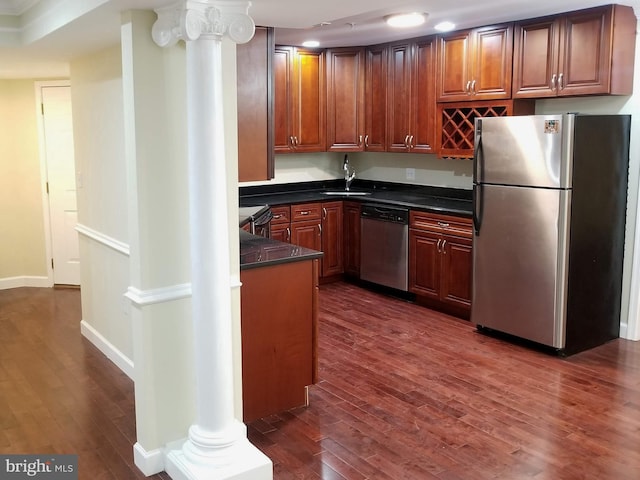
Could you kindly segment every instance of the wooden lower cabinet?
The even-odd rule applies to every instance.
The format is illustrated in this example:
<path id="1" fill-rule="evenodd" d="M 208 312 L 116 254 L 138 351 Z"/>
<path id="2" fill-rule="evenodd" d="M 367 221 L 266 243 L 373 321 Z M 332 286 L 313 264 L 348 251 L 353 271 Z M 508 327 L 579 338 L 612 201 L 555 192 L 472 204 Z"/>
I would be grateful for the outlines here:
<path id="1" fill-rule="evenodd" d="M 293 408 L 306 405 L 308 400 L 306 387 L 317 381 L 317 326 L 318 304 L 318 259 L 255 268 L 241 271 L 241 328 L 242 350 L 243 414 L 244 423 Z"/>
<path id="2" fill-rule="evenodd" d="M 430 306 L 436 308 L 441 307 L 463 317 L 468 317 L 471 304 L 472 258 L 472 227 L 470 219 L 415 211 L 410 212 L 409 251 L 409 290 Z"/>
<path id="3" fill-rule="evenodd" d="M 320 277 L 325 279 L 340 275 L 344 272 L 343 255 L 343 201 L 334 201 L 332 202 L 319 202 L 291 205 L 290 243 L 323 252 L 323 257 L 320 263 Z"/>
<path id="4" fill-rule="evenodd" d="M 321 277 L 325 278 L 337 275 L 341 275 L 344 271 L 343 252 L 343 201 L 336 201 L 334 202 L 323 202 L 322 206 L 321 237 L 323 256 L 321 264 Z"/>
<path id="5" fill-rule="evenodd" d="M 361 204 L 358 202 L 349 202 L 344 202 L 343 217 L 344 228 L 343 229 L 344 261 L 344 273 L 359 279 L 360 271 L 360 242 L 361 238 L 360 227 L 360 222 Z"/>
<path id="6" fill-rule="evenodd" d="M 283 205 L 281 206 L 276 206 L 271 208 L 272 214 L 273 215 L 270 228 L 270 238 L 287 243 L 291 243 L 291 238 L 290 205 Z"/>

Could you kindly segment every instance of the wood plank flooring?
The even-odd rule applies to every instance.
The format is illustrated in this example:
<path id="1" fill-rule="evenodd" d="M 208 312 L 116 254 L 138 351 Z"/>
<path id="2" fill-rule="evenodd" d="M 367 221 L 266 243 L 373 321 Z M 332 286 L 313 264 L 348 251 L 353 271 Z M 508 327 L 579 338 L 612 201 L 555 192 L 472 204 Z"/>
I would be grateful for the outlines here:
<path id="1" fill-rule="evenodd" d="M 4 454 L 78 454 L 79 478 L 88 480 L 105 479 L 170 479 L 164 472 L 153 477 L 145 477 L 134 465 L 132 448 L 136 440 L 133 382 L 80 334 L 80 292 L 76 289 L 52 289 L 19 288 L 0 291 L 0 452 Z"/>
<path id="2" fill-rule="evenodd" d="M 311 405 L 250 423 L 248 437 L 274 461 L 274 479 L 395 479 L 481 480 L 486 479 L 635 479 L 640 478 L 640 342 L 617 340 L 564 360 L 479 334 L 466 322 L 341 282 L 320 287 L 320 382 L 310 388 Z M 80 334 L 80 306 L 78 290 L 14 289 L 0 291 L 0 453 L 79 453 L 80 479 L 144 479 L 133 463 L 132 446 L 135 442 L 133 383 Z M 165 473 L 149 478 L 168 479 Z"/>
<path id="3" fill-rule="evenodd" d="M 443 480 L 522 479 L 635 479 L 640 478 L 640 343 L 617 340 L 565 360 L 480 334 L 468 323 L 395 299 L 388 299 L 346 283 L 323 285 L 320 298 L 319 383 L 310 388 L 310 407 L 298 409 L 251 423 L 248 437 L 273 460 L 275 479 L 439 479 Z"/>

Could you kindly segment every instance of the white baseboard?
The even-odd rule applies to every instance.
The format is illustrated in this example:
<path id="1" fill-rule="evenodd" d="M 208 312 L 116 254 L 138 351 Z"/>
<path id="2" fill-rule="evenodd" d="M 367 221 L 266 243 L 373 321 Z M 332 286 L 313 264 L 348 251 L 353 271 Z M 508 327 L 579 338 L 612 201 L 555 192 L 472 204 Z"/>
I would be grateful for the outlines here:
<path id="1" fill-rule="evenodd" d="M 108 358 L 126 374 L 129 378 L 134 379 L 134 366 L 133 361 L 126 356 L 112 344 L 107 339 L 88 323 L 84 319 L 81 322 L 81 334 L 93 344 Z"/>
<path id="2" fill-rule="evenodd" d="M 165 454 L 164 449 L 156 449 L 151 451 L 147 451 L 137 442 L 133 446 L 134 462 L 138 469 L 146 476 L 154 475 L 165 470 L 165 464 L 164 460 Z"/>
<path id="3" fill-rule="evenodd" d="M 34 276 L 21 276 L 17 277 L 0 278 L 0 290 L 24 287 L 49 288 L 53 286 L 52 281 L 48 277 Z"/>

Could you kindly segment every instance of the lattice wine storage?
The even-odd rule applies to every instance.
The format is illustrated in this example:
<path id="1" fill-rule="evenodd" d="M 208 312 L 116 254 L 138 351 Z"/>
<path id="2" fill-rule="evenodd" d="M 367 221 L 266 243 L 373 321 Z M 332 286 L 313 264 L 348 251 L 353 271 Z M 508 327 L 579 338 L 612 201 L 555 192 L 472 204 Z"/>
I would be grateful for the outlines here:
<path id="1" fill-rule="evenodd" d="M 438 122 L 437 128 L 438 136 L 438 153 L 440 157 L 472 158 L 474 153 L 474 121 L 476 117 L 497 117 L 513 115 L 522 115 L 533 114 L 535 110 L 535 105 L 533 101 L 510 100 L 502 102 L 474 102 L 444 103 L 438 104 L 437 116 Z"/>

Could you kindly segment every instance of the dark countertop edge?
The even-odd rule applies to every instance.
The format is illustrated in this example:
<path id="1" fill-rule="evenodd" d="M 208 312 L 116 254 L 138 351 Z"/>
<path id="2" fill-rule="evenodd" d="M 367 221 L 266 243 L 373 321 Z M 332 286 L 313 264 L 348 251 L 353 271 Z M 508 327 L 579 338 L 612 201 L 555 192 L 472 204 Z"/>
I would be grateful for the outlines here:
<path id="1" fill-rule="evenodd" d="M 309 261 L 323 257 L 323 252 L 310 249 L 251 234 L 241 229 L 239 234 L 240 244 L 240 271 L 244 270 L 277 265 L 286 263 L 302 261 Z M 281 248 L 288 253 L 282 253 L 281 256 L 259 261 L 250 261 L 242 264 L 242 259 L 243 253 L 246 254 L 252 253 L 249 250 L 253 248 L 258 250 L 269 247 L 276 248 Z M 273 255 L 273 249 L 269 252 Z"/>
<path id="2" fill-rule="evenodd" d="M 351 190 L 371 192 L 369 196 L 324 195 L 322 191 L 344 191 L 344 180 L 332 180 L 251 187 L 240 187 L 240 205 L 267 204 L 272 206 L 301 203 L 327 201 L 347 201 L 375 203 L 404 206 L 414 210 L 429 211 L 435 213 L 467 217 L 472 215 L 472 190 L 457 189 L 446 187 L 423 186 L 388 182 L 380 182 L 361 180 L 353 183 Z"/>

